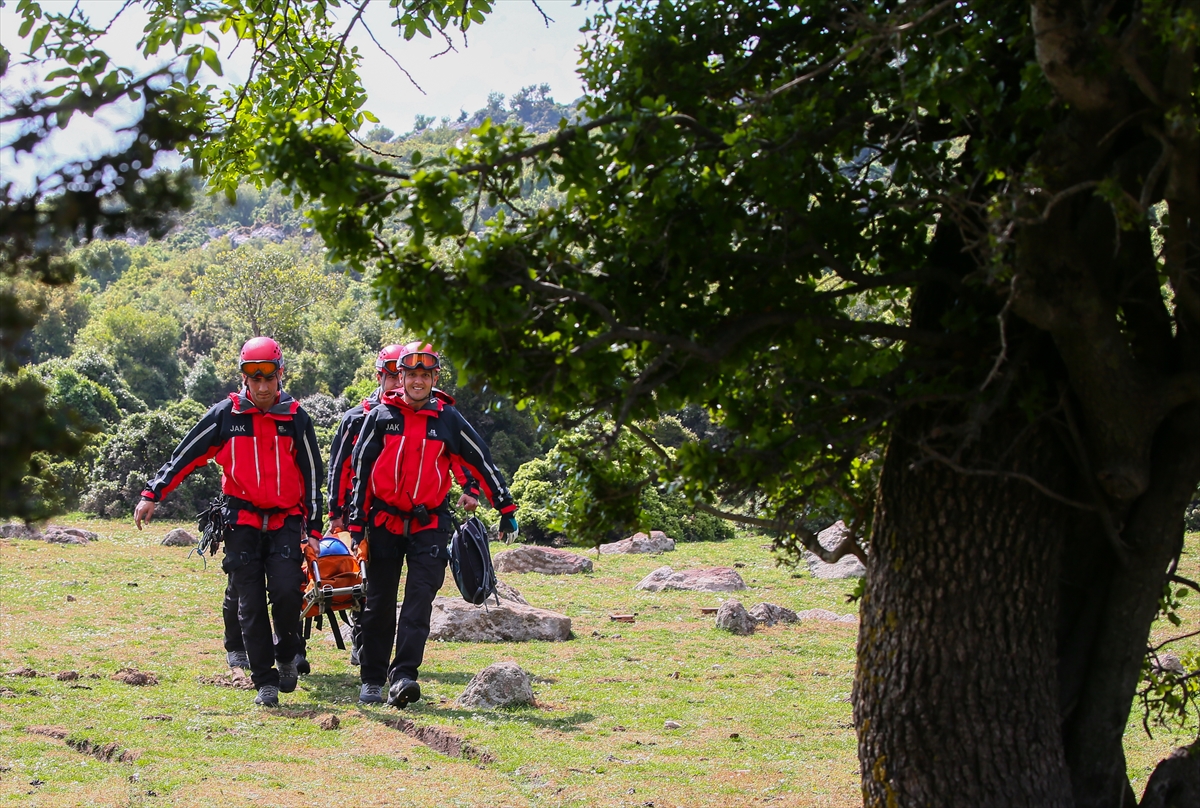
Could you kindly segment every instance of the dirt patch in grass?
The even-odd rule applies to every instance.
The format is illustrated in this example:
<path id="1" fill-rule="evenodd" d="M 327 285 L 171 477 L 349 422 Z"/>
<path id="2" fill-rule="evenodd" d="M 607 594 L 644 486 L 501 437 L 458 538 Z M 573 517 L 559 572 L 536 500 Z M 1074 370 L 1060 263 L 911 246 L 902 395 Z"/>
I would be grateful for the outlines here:
<path id="1" fill-rule="evenodd" d="M 62 727 L 37 725 L 35 726 L 29 726 L 24 729 L 26 733 L 62 740 L 68 737 L 70 731 Z"/>
<path id="2" fill-rule="evenodd" d="M 401 731 L 444 755 L 472 760 L 482 763 L 492 763 L 496 759 L 489 753 L 477 748 L 454 733 L 438 727 L 417 725 L 412 720 L 397 718 L 384 721 L 385 725 Z"/>
<path id="3" fill-rule="evenodd" d="M 155 673 L 142 672 L 132 668 L 122 668 L 112 675 L 111 679 L 133 686 L 152 686 L 160 683 Z"/>
<path id="4" fill-rule="evenodd" d="M 9 677 L 36 678 L 42 676 L 35 669 L 25 666 L 3 673 L 3 676 Z"/>
<path id="5" fill-rule="evenodd" d="M 83 754 L 89 755 L 103 762 L 134 762 L 139 754 L 129 749 L 123 749 L 115 742 L 100 744 L 88 739 L 68 738 L 66 742 L 68 746 Z"/>
<path id="6" fill-rule="evenodd" d="M 252 680 L 247 676 L 235 676 L 231 674 L 224 674 L 215 676 L 203 676 L 196 678 L 200 683 L 220 687 L 226 687 L 244 690 L 255 690 Z"/>

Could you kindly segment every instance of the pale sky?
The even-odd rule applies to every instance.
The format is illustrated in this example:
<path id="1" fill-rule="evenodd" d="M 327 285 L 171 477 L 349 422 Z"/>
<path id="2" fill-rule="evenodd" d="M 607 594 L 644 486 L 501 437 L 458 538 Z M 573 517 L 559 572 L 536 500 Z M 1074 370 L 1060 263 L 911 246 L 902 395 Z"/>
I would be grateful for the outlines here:
<path id="1" fill-rule="evenodd" d="M 524 86 L 549 84 L 553 98 L 563 104 L 582 95 L 582 84 L 575 72 L 579 45 L 584 37 L 579 30 L 590 12 L 568 0 L 539 0 L 539 5 L 553 21 L 548 26 L 530 0 L 497 0 L 485 24 L 470 27 L 465 44 L 460 34 L 455 39 L 456 51 L 434 56 L 445 48 L 445 42 L 418 37 L 406 43 L 387 22 L 394 17 L 384 0 L 376 0 L 363 15 L 379 43 L 385 46 L 424 91 L 424 95 L 360 28 L 351 40 L 365 57 L 360 70 L 368 97 L 367 108 L 397 134 L 411 130 L 416 114 L 457 119 L 461 108 L 470 113 L 485 106 L 488 93 L 499 92 L 509 98 Z M 80 116 L 46 149 L 17 163 L 6 146 L 16 130 L 0 127 L 0 173 L 22 185 L 34 172 L 41 173 L 51 164 L 90 157 L 110 148 L 123 116 L 119 111 L 91 119 Z M 145 18 L 139 7 L 127 10 L 102 43 L 114 58 L 139 73 L 148 68 L 135 47 Z M 18 18 L 11 3 L 0 9 L 0 42 L 13 53 L 13 63 L 20 62 L 24 43 L 17 35 Z M 120 0 L 82 0 L 80 4 L 96 23 L 108 20 L 122 6 Z M 39 66 L 22 70 L 12 68 L 3 80 L 5 97 L 51 67 Z M 245 52 L 228 59 L 228 47 L 221 52 L 226 81 L 238 81 L 245 75 Z M 74 3 L 69 0 L 42 0 L 43 10 L 67 12 Z M 210 74 L 208 80 L 222 82 Z"/>

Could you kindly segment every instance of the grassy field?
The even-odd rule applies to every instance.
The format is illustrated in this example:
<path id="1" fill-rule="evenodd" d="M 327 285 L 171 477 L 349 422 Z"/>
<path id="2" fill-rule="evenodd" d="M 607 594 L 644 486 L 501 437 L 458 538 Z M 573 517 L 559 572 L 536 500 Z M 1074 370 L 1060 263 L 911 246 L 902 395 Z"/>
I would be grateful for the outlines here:
<path id="1" fill-rule="evenodd" d="M 657 566 L 737 565 L 750 590 L 735 595 L 748 607 L 765 600 L 797 610 L 820 607 L 846 614 L 850 582 L 823 582 L 776 565 L 764 539 L 748 536 L 720 544 L 689 544 L 666 556 L 594 556 L 595 572 L 586 576 L 506 576 L 533 605 L 570 615 L 576 639 L 566 643 L 488 644 L 430 643 L 422 671 L 423 700 L 405 711 L 356 705 L 358 674 L 325 631 L 309 642 L 313 671 L 276 711 L 253 707 L 253 692 L 206 683 L 226 675 L 219 610 L 225 578 L 211 559 L 206 570 L 186 550 L 158 545 L 173 524 L 157 522 L 145 533 L 119 522 L 61 520 L 100 533 L 101 540 L 86 547 L 0 539 L 0 673 L 30 668 L 37 676 L 0 676 L 0 805 L 75 806 L 311 805 L 438 806 L 849 806 L 860 804 L 850 698 L 856 625 L 812 621 L 763 629 L 748 638 L 724 634 L 699 610 L 719 604 L 718 594 L 634 592 L 633 585 Z M 455 702 L 474 673 L 499 660 L 513 660 L 535 677 L 536 708 L 466 711 Z M 1131 774 L 1139 791 L 1155 762 L 1190 736 L 1158 730 L 1150 740 L 1135 717 L 1127 736 Z M 443 755 L 404 730 L 397 718 L 408 718 L 417 729 L 470 745 L 469 756 Z M 134 687 L 112 677 L 126 667 L 153 674 L 158 684 Z M 1200 536 L 1191 536 L 1183 570 L 1197 577 Z M 1186 605 L 1187 627 L 1200 621 L 1195 597 Z M 637 615 L 633 624 L 609 620 L 617 613 Z"/>

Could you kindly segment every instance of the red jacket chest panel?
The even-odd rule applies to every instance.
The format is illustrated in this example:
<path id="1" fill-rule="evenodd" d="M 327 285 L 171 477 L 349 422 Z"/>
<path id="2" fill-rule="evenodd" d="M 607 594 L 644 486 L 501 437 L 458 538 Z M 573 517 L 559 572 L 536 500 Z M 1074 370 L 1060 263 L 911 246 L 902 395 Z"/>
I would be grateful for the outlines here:
<path id="1" fill-rule="evenodd" d="M 226 428 L 226 439 L 214 458 L 223 469 L 223 489 L 225 493 L 247 500 L 262 508 L 287 509 L 300 506 L 304 497 L 303 480 L 295 459 L 297 439 L 295 424 L 291 417 L 253 411 L 248 413 L 234 414 Z"/>
<path id="2" fill-rule="evenodd" d="M 370 473 L 370 494 L 389 504 L 406 511 L 423 504 L 431 510 L 442 504 L 450 487 L 450 462 L 445 445 L 438 433 L 438 419 L 435 411 L 403 412 L 393 409 L 394 416 L 382 425 L 383 439 L 380 454 Z"/>

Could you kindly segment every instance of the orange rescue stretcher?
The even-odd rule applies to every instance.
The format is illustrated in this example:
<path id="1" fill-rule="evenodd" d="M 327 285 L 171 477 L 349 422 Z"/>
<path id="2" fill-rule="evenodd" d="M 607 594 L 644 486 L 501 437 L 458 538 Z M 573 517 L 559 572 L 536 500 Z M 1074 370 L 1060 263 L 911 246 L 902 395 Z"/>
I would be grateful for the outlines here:
<path id="1" fill-rule="evenodd" d="M 301 616 L 304 620 L 304 638 L 309 639 L 314 621 L 318 630 L 322 629 L 322 619 L 327 617 L 338 648 L 344 651 L 345 645 L 337 618 L 350 627 L 353 635 L 358 617 L 364 609 L 366 598 L 367 545 L 365 539 L 351 552 L 348 532 L 326 537 L 321 540 L 319 553 L 308 544 L 304 545 L 307 575 L 303 598 Z"/>

